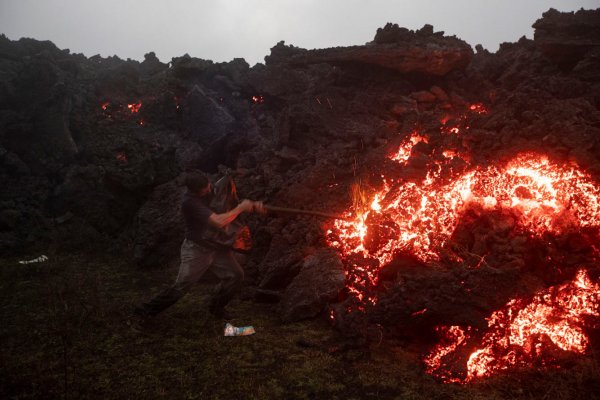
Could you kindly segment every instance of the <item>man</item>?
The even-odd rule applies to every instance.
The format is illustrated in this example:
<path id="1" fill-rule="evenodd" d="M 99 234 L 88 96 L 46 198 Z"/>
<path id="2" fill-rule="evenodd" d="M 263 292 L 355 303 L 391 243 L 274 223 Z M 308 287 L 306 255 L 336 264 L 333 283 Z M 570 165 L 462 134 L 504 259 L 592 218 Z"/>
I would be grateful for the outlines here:
<path id="1" fill-rule="evenodd" d="M 209 311 L 216 317 L 229 319 L 225 307 L 240 288 L 244 277 L 244 272 L 234 256 L 230 247 L 212 238 L 227 236 L 227 228 L 242 212 L 264 212 L 263 202 L 244 200 L 231 210 L 219 214 L 209 208 L 213 190 L 212 185 L 208 177 L 199 171 L 193 171 L 186 174 L 185 181 L 187 191 L 184 196 L 181 209 L 185 224 L 185 238 L 181 247 L 181 261 L 177 278 L 174 285 L 164 291 L 150 301 L 135 309 L 134 314 L 141 317 L 153 316 L 167 308 L 183 297 L 192 285 L 196 282 L 210 269 L 220 280 L 217 290 L 210 302 Z"/>

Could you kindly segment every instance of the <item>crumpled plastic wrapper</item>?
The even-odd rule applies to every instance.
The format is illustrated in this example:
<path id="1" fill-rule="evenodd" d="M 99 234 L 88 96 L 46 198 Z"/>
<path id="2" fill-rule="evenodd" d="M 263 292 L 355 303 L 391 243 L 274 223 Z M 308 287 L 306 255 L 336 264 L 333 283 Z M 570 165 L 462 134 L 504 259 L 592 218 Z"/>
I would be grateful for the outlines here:
<path id="1" fill-rule="evenodd" d="M 253 326 L 236 327 L 232 325 L 228 322 L 225 326 L 224 332 L 224 336 L 245 336 L 252 335 L 256 333 L 253 327 Z"/>

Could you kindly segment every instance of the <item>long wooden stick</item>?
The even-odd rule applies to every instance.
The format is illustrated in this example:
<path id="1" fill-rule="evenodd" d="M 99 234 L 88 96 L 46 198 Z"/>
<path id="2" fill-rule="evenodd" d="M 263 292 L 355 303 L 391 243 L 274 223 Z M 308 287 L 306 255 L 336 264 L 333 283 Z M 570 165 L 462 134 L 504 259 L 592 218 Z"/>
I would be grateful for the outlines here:
<path id="1" fill-rule="evenodd" d="M 278 212 L 288 213 L 293 214 L 302 214 L 311 215 L 343 220 L 347 220 L 347 218 L 332 214 L 320 212 L 318 211 L 306 210 L 291 208 L 273 206 L 269 205 L 264 205 L 265 209 L 269 211 Z"/>

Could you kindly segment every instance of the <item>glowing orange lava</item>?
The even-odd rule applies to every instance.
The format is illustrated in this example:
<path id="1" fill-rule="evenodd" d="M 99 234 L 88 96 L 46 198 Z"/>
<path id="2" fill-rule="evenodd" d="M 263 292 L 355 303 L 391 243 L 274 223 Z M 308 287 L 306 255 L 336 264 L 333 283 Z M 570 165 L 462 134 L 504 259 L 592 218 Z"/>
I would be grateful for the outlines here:
<path id="1" fill-rule="evenodd" d="M 127 105 L 128 109 L 132 112 L 130 113 L 138 113 L 142 105 L 141 101 L 140 103 L 136 103 L 130 104 Z"/>
<path id="2" fill-rule="evenodd" d="M 502 167 L 476 168 L 447 183 L 442 182 L 438 173 L 431 172 L 421 183 L 407 182 L 395 184 L 385 181 L 383 189 L 373 195 L 372 206 L 364 214 L 356 215 L 353 221 L 337 220 L 331 232 L 334 238 L 330 243 L 344 254 L 361 253 L 364 257 L 379 260 L 379 267 L 389 262 L 398 250 L 409 251 L 424 261 L 438 260 L 441 251 L 454 231 L 464 210 L 469 207 L 478 207 L 489 210 L 510 208 L 519 218 L 518 223 L 520 227 L 538 236 L 546 232 L 560 233 L 573 227 L 600 226 L 600 206 L 598 199 L 600 192 L 589 175 L 574 167 L 559 165 L 538 154 L 528 153 L 516 157 Z M 379 229 L 382 223 L 386 228 L 386 235 L 375 245 L 368 243 L 369 229 Z"/>
<path id="3" fill-rule="evenodd" d="M 447 382 L 461 382 L 460 378 L 455 377 L 441 367 L 445 366 L 442 360 L 448 355 L 453 353 L 459 346 L 463 345 L 467 337 L 464 330 L 458 326 L 442 327 L 437 328 L 438 333 L 442 338 L 442 342 L 436 345 L 432 351 L 425 357 L 423 361 L 426 367 L 426 372 L 435 375 L 439 378 Z"/>
<path id="4" fill-rule="evenodd" d="M 467 116 L 463 115 L 453 120 L 455 124 L 443 125 L 451 119 L 445 115 L 436 140 L 413 131 L 388 158 L 394 166 L 382 174 L 377 188 L 355 186 L 352 192 L 353 208 L 345 213 L 346 220 L 336 220 L 327 235 L 329 245 L 339 250 L 346 266 L 346 285 L 348 292 L 361 305 L 348 311 L 365 310 L 366 305 L 377 303 L 376 289 L 379 270 L 401 253 L 413 255 L 425 263 L 442 261 L 442 255 L 454 254 L 449 243 L 465 211 L 492 212 L 510 216 L 512 229 L 533 238 L 575 232 L 585 227 L 600 227 L 600 189 L 591 176 L 575 165 L 556 162 L 541 153 L 529 152 L 515 155 L 512 159 L 491 166 L 469 166 L 468 157 L 455 147 L 457 137 L 468 133 Z M 530 365 L 537 359 L 544 365 L 552 363 L 552 350 L 581 354 L 587 350 L 588 340 L 583 330 L 586 316 L 599 317 L 600 287 L 581 269 L 574 281 L 542 291 L 529 300 L 513 299 L 504 308 L 491 314 L 486 332 L 477 332 L 470 327 L 438 327 L 442 340 L 424 359 L 426 371 L 447 382 L 466 382 L 514 367 Z M 430 141 L 437 143 L 422 175 L 402 174 L 411 166 L 410 160 L 415 144 Z M 466 352 L 462 374 L 451 370 L 460 352 Z M 475 115 L 489 112 L 483 104 L 472 104 L 468 111 Z M 465 168 L 455 170 L 456 158 L 462 159 Z M 452 148 L 446 148 L 438 143 L 449 143 Z M 428 312 L 425 308 L 412 316 Z M 485 255 L 480 253 L 481 261 L 474 268 L 481 264 Z"/>
<path id="5" fill-rule="evenodd" d="M 437 345 L 424 359 L 427 372 L 447 382 L 456 382 L 465 383 L 477 378 L 489 376 L 497 372 L 516 367 L 530 366 L 535 362 L 540 365 L 552 365 L 555 360 L 552 354 L 562 351 L 585 355 L 590 341 L 583 330 L 590 325 L 586 322 L 586 317 L 600 317 L 600 285 L 591 281 L 584 270 L 580 270 L 575 278 L 570 282 L 541 291 L 528 302 L 516 299 L 508 302 L 504 308 L 493 313 L 488 319 L 488 327 L 479 345 L 469 355 L 466 364 L 466 376 L 450 372 L 448 364 L 444 363 L 444 358 L 465 347 L 469 338 L 460 327 L 440 328 L 444 344 Z"/>
<path id="6" fill-rule="evenodd" d="M 410 157 L 412 149 L 417 143 L 422 142 L 428 143 L 428 139 L 424 137 L 415 132 L 413 134 L 401 143 L 397 152 L 389 158 L 393 160 L 401 163 L 405 163 Z"/>
<path id="7" fill-rule="evenodd" d="M 488 113 L 488 111 L 484 104 L 480 103 L 475 103 L 477 104 L 472 104 L 469 106 L 469 110 L 472 112 L 474 112 L 480 114 L 484 114 Z"/>

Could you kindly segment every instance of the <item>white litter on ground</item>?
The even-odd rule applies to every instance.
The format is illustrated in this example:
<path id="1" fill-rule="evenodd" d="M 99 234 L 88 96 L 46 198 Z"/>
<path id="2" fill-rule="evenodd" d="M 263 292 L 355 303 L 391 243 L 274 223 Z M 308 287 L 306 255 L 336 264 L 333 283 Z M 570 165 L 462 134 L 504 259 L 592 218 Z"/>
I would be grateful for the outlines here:
<path id="1" fill-rule="evenodd" d="M 253 327 L 254 326 L 236 327 L 234 326 L 229 323 L 228 322 L 225 326 L 224 332 L 224 336 L 245 336 L 252 335 L 256 333 Z"/>
<path id="2" fill-rule="evenodd" d="M 47 261 L 49 259 L 46 255 L 42 255 L 32 260 L 23 260 L 19 261 L 19 264 L 24 264 L 39 263 Z"/>

